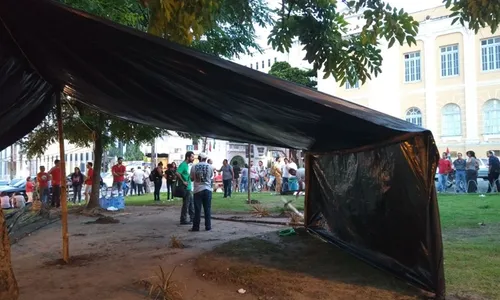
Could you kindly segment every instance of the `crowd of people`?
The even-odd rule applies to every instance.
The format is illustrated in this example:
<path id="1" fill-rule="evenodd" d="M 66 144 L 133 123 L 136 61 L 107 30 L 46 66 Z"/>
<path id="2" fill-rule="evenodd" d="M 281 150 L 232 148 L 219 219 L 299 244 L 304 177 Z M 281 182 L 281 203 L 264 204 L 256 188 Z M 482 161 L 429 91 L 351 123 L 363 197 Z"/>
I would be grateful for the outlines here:
<path id="1" fill-rule="evenodd" d="M 160 194 L 163 181 L 166 181 L 167 201 L 172 201 L 174 197 L 183 199 L 180 217 L 180 225 L 192 224 L 192 230 L 197 232 L 200 228 L 201 209 L 204 209 L 205 223 L 205 229 L 210 231 L 211 227 L 210 221 L 212 192 L 219 190 L 219 178 L 222 183 L 223 198 L 231 197 L 234 191 L 244 192 L 250 189 L 254 191 L 272 191 L 279 193 L 297 192 L 303 188 L 305 174 L 304 169 L 297 168 L 297 164 L 288 158 L 277 158 L 270 168 L 266 168 L 261 160 L 256 166 L 252 163 L 240 167 L 235 161 L 231 166 L 227 159 L 223 160 L 221 168 L 217 169 L 213 166 L 213 161 L 204 153 L 198 154 L 198 163 L 194 164 L 195 155 L 191 150 L 185 153 L 185 159 L 178 166 L 174 163 L 168 164 L 165 169 L 163 163 L 159 162 L 153 170 L 149 171 L 149 167 L 132 169 L 128 176 L 122 158 L 118 158 L 117 164 L 112 167 L 113 181 L 112 189 L 120 192 L 124 195 L 148 193 L 150 183 L 154 188 L 153 195 L 155 201 L 161 201 Z"/>
<path id="2" fill-rule="evenodd" d="M 454 173 L 455 177 L 455 192 L 460 193 L 473 193 L 477 192 L 478 184 L 477 179 L 480 166 L 479 160 L 477 159 L 474 151 L 466 151 L 466 158 L 462 158 L 462 153 L 457 153 L 457 158 L 453 162 L 450 158 L 447 152 L 443 152 L 438 164 L 438 183 L 437 188 L 438 192 L 446 192 L 448 179 L 450 174 Z M 487 151 L 488 161 L 488 179 L 489 183 L 487 193 L 492 192 L 492 188 L 496 186 L 498 192 L 500 192 L 500 161 L 493 151 Z"/>
<path id="3" fill-rule="evenodd" d="M 280 194 L 284 194 L 290 192 L 296 192 L 304 188 L 300 186 L 304 184 L 305 168 L 298 168 L 296 163 L 292 160 L 287 158 L 283 160 L 279 156 L 272 164 L 270 168 L 266 168 L 261 160 L 256 166 L 251 161 L 250 166 L 246 164 L 240 167 L 236 161 L 231 165 L 225 159 L 220 170 L 214 171 L 222 173 L 222 179 L 224 198 L 231 197 L 232 192 L 247 192 L 250 188 L 251 192 L 270 191 Z"/>

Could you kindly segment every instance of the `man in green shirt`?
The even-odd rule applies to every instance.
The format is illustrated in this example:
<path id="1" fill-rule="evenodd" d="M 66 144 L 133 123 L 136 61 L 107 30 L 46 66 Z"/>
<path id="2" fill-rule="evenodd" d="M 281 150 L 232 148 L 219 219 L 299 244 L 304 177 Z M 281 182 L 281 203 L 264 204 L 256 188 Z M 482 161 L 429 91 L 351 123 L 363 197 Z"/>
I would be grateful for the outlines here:
<path id="1" fill-rule="evenodd" d="M 181 211 L 180 224 L 183 225 L 187 225 L 191 224 L 194 217 L 194 210 L 193 193 L 192 182 L 190 176 L 190 169 L 192 164 L 194 160 L 194 154 L 191 150 L 185 153 L 185 160 L 178 166 L 177 171 L 177 176 L 181 182 L 186 188 L 183 199 L 183 203 Z M 187 218 L 189 214 L 189 222 Z"/>

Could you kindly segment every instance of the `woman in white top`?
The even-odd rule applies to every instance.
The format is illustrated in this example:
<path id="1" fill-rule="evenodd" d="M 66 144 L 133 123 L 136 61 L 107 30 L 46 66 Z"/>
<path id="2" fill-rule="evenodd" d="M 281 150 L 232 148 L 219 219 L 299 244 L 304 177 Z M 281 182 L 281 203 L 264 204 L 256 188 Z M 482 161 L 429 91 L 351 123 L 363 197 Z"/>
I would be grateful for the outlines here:
<path id="1" fill-rule="evenodd" d="M 26 204 L 26 200 L 25 200 L 24 196 L 18 193 L 17 193 L 13 195 L 11 200 L 12 206 L 12 207 L 19 208 L 19 209 L 24 208 Z"/>
<path id="2" fill-rule="evenodd" d="M 2 209 L 8 209 L 12 208 L 11 205 L 10 199 L 6 193 L 4 192 L 3 191 L 0 195 L 0 205 Z"/>

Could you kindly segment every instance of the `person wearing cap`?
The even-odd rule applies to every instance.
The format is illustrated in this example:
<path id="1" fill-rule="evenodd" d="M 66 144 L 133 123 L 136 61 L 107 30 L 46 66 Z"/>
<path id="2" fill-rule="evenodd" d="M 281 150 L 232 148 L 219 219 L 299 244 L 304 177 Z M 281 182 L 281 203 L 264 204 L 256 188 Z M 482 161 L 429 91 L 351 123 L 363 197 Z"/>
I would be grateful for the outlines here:
<path id="1" fill-rule="evenodd" d="M 213 174 L 213 169 L 211 165 L 207 163 L 207 154 L 201 152 L 198 157 L 199 163 L 192 167 L 190 173 L 190 177 L 193 182 L 194 206 L 195 213 L 194 214 L 193 225 L 191 231 L 199 231 L 201 219 L 201 209 L 203 205 L 205 223 L 205 228 L 207 231 L 211 230 L 211 211 L 212 189 L 211 179 Z"/>
<path id="2" fill-rule="evenodd" d="M 113 190 L 115 190 L 122 191 L 123 185 L 125 178 L 126 168 L 123 164 L 123 159 L 124 158 L 120 157 L 118 159 L 118 163 L 116 164 L 112 167 L 113 183 Z"/>

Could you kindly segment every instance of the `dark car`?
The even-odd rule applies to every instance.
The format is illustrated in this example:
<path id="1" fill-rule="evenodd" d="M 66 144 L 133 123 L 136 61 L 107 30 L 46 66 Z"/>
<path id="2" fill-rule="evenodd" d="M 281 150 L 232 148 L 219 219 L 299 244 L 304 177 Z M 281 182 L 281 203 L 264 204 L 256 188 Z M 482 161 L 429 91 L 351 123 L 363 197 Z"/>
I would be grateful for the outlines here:
<path id="1" fill-rule="evenodd" d="M 13 181 L 8 185 L 4 186 L 0 186 L 0 192 L 6 192 L 9 197 L 13 195 L 14 193 L 18 193 L 22 194 L 27 200 L 26 189 L 26 180 L 24 179 L 20 179 L 22 180 L 17 180 Z"/>
<path id="2" fill-rule="evenodd" d="M 11 181 L 10 185 L 4 186 L 0 186 L 0 193 L 5 191 L 10 198 L 14 193 L 19 193 L 23 195 L 26 199 L 27 201 L 26 186 L 26 179 L 18 179 L 20 180 Z M 68 186 L 67 191 L 68 197 L 70 193 L 70 190 L 72 194 L 72 190 L 70 189 L 71 185 L 70 181 L 67 181 Z M 49 188 L 49 200 L 52 194 L 52 190 L 53 189 Z M 36 181 L 36 177 L 32 176 L 32 180 L 35 184 Z M 14 182 L 13 184 L 11 183 Z"/>

